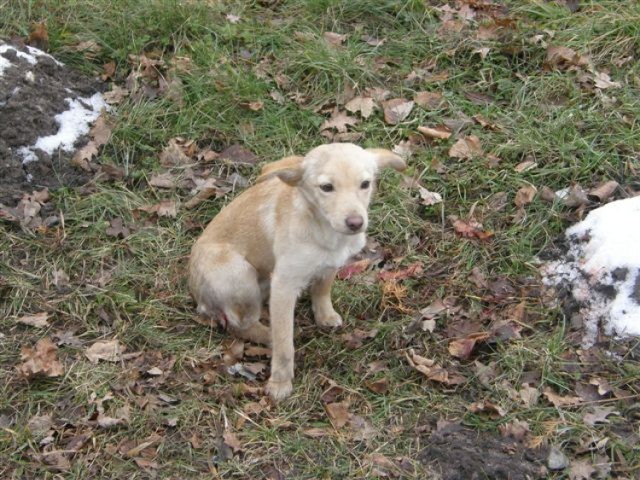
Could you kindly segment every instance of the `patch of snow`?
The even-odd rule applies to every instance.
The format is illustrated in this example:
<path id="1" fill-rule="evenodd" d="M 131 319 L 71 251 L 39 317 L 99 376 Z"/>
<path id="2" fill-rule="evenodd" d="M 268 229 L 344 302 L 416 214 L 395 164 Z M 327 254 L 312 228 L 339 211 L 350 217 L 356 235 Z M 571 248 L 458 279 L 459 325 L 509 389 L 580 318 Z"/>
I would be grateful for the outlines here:
<path id="1" fill-rule="evenodd" d="M 542 269 L 545 283 L 549 285 L 564 285 L 569 287 L 574 298 L 580 305 L 586 332 L 583 342 L 586 346 L 592 345 L 596 339 L 599 325 L 603 326 L 605 334 L 623 337 L 640 335 L 640 196 L 612 202 L 590 212 L 584 220 L 568 229 L 566 235 L 570 245 L 566 258 L 546 264 Z"/>
<path id="2" fill-rule="evenodd" d="M 28 53 L 21 51 L 10 45 L 6 44 L 0 44 L 0 76 L 2 76 L 4 71 L 14 64 L 2 55 L 4 53 L 11 50 L 15 52 L 16 56 L 25 60 L 32 65 L 39 63 L 37 57 L 45 57 L 51 59 L 59 66 L 63 66 L 64 64 L 45 52 L 36 48 L 30 46 L 26 46 Z"/>
<path id="3" fill-rule="evenodd" d="M 96 93 L 91 98 L 64 99 L 70 108 L 54 117 L 59 126 L 58 130 L 55 134 L 38 138 L 34 145 L 27 147 L 20 147 L 17 152 L 23 157 L 23 164 L 38 160 L 34 152 L 37 148 L 51 155 L 57 148 L 66 151 L 73 151 L 75 142 L 82 136 L 89 132 L 91 123 L 97 119 L 102 109 L 108 107 L 101 93 Z"/>

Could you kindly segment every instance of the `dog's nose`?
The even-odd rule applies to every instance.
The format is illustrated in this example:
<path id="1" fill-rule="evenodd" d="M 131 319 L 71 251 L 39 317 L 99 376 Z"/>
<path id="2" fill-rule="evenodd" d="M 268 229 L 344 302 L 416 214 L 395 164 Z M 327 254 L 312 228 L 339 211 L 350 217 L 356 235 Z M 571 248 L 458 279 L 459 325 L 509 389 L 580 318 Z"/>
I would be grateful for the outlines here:
<path id="1" fill-rule="evenodd" d="M 361 229 L 364 223 L 364 220 L 362 216 L 358 215 L 353 215 L 346 218 L 345 222 L 348 228 L 354 232 L 356 232 Z"/>

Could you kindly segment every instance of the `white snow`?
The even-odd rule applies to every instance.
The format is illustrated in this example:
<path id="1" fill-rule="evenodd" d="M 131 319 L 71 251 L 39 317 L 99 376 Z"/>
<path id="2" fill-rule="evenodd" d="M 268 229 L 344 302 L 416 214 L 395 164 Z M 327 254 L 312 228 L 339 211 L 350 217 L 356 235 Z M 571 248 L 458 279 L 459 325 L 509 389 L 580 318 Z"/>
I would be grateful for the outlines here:
<path id="1" fill-rule="evenodd" d="M 52 59 L 59 66 L 63 66 L 64 64 L 60 62 L 50 55 L 36 48 L 30 46 L 26 46 L 28 53 L 21 51 L 10 45 L 4 44 L 0 44 L 0 76 L 2 76 L 4 71 L 13 65 L 7 58 L 1 55 L 10 50 L 14 50 L 18 58 L 21 58 L 33 65 L 38 63 L 37 57 L 46 57 Z"/>
<path id="2" fill-rule="evenodd" d="M 587 332 L 583 341 L 586 347 L 592 345 L 596 339 L 599 325 L 603 327 L 605 334 L 623 337 L 640 335 L 640 304 L 633 297 L 636 286 L 640 281 L 640 196 L 612 202 L 590 212 L 584 220 L 568 229 L 566 235 L 570 246 L 565 259 L 548 263 L 542 269 L 545 282 L 550 285 L 570 284 L 573 297 L 582 305 L 581 313 Z M 604 293 L 603 287 L 609 291 Z"/>
<path id="3" fill-rule="evenodd" d="M 64 99 L 70 108 L 54 117 L 59 126 L 58 130 L 55 134 L 38 138 L 34 145 L 27 147 L 20 147 L 17 152 L 23 157 L 23 164 L 38 160 L 34 152 L 37 148 L 51 155 L 57 148 L 66 151 L 73 151 L 75 142 L 83 135 L 85 135 L 89 132 L 91 123 L 97 119 L 102 109 L 108 107 L 100 93 L 95 93 L 91 98 Z"/>

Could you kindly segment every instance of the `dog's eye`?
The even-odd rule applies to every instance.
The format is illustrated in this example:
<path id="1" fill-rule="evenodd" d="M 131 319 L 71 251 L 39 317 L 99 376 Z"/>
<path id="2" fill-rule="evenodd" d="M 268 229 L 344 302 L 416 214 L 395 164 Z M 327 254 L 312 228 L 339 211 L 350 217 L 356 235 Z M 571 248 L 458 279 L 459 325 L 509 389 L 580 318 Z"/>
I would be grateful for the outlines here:
<path id="1" fill-rule="evenodd" d="M 321 186 L 320 184 L 320 189 L 324 192 L 331 192 L 334 190 L 334 186 L 331 184 L 322 184 Z"/>
<path id="2" fill-rule="evenodd" d="M 370 186 L 371 181 L 366 180 L 361 183 L 361 189 L 368 189 Z"/>

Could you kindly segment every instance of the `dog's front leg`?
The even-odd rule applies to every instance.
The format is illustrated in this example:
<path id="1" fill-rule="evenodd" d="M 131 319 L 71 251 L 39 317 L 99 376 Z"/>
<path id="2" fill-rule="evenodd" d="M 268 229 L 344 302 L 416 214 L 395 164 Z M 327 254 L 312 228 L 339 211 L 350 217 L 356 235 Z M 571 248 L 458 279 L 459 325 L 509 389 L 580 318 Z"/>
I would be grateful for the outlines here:
<path id="1" fill-rule="evenodd" d="M 331 270 L 313 282 L 310 289 L 313 310 L 316 323 L 320 326 L 329 327 L 337 327 L 342 325 L 342 317 L 334 310 L 331 299 L 331 288 L 336 276 L 337 270 Z"/>
<path id="2" fill-rule="evenodd" d="M 276 402 L 285 398 L 292 392 L 292 382 L 294 374 L 294 345 L 293 341 L 294 327 L 294 309 L 299 290 L 291 285 L 291 281 L 274 273 L 271 283 L 270 300 L 270 315 L 272 343 L 271 375 L 266 387 L 269 394 Z"/>

